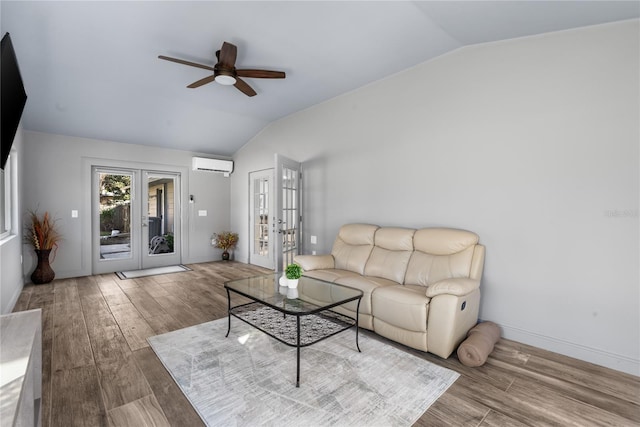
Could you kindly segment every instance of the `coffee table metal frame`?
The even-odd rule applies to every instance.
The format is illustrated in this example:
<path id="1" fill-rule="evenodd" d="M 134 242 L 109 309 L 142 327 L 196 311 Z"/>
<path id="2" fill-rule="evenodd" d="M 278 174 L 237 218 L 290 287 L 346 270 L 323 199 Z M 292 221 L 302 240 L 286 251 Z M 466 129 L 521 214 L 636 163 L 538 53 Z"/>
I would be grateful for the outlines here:
<path id="1" fill-rule="evenodd" d="M 332 286 L 348 289 L 352 296 L 321 305 L 296 298 L 290 298 L 279 292 L 278 280 L 282 273 L 276 273 L 267 275 L 229 281 L 224 284 L 227 293 L 228 307 L 228 329 L 225 337 L 229 336 L 232 316 L 237 318 L 286 345 L 297 348 L 296 387 L 300 385 L 300 348 L 309 346 L 355 326 L 356 332 L 356 348 L 361 352 L 358 340 L 359 307 L 363 294 L 360 290 L 341 285 L 312 278 L 302 277 L 300 287 L 313 286 L 314 282 L 320 282 L 320 286 Z M 356 318 L 330 310 L 336 307 L 357 300 Z M 233 286 L 241 283 L 246 284 L 251 280 L 262 283 L 258 287 L 258 292 L 252 292 L 250 288 L 246 289 L 239 289 Z M 251 300 L 252 302 L 231 306 L 231 297 L 232 292 Z M 295 326 L 292 324 L 295 317 Z"/>

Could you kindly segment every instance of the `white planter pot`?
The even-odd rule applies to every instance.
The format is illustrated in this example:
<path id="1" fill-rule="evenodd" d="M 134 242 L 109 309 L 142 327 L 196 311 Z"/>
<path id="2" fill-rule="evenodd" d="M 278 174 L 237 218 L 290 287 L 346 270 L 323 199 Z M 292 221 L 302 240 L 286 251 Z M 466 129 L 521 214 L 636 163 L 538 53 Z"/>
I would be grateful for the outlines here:
<path id="1" fill-rule="evenodd" d="M 297 299 L 299 295 L 298 292 L 297 288 L 288 288 L 287 293 L 287 298 L 290 299 Z"/>
<path id="2" fill-rule="evenodd" d="M 279 281 L 279 285 L 282 287 L 288 287 L 288 280 L 284 274 L 280 277 Z"/>
<path id="3" fill-rule="evenodd" d="M 300 279 L 286 279 L 288 284 L 288 287 L 291 288 L 297 288 L 299 280 Z"/>

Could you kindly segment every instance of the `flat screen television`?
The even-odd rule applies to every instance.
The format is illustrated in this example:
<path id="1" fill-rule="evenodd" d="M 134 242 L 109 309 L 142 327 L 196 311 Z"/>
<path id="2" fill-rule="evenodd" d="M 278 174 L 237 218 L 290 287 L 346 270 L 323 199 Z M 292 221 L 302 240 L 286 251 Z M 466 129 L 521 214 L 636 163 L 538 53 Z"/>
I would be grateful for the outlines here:
<path id="1" fill-rule="evenodd" d="M 4 169 L 12 146 L 19 123 L 26 103 L 27 95 L 24 87 L 15 53 L 9 33 L 6 33 L 1 41 L 0 68 L 0 167 Z"/>

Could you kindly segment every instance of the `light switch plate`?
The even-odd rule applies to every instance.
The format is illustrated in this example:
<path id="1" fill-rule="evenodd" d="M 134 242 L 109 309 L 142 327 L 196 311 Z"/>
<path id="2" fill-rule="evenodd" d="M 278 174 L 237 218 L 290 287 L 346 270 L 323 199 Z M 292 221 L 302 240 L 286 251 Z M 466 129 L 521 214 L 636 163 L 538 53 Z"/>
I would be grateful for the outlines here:
<path id="1" fill-rule="evenodd" d="M 73 218 L 77 218 L 78 216 L 78 210 L 72 210 L 71 213 L 71 217 Z"/>
<path id="2" fill-rule="evenodd" d="M 198 212 L 198 216 L 203 216 L 201 217 L 207 216 L 207 210 L 199 210 Z"/>
<path id="3" fill-rule="evenodd" d="M 317 244 L 317 236 L 312 235 L 311 237 L 310 235 L 310 243 L 313 244 Z"/>

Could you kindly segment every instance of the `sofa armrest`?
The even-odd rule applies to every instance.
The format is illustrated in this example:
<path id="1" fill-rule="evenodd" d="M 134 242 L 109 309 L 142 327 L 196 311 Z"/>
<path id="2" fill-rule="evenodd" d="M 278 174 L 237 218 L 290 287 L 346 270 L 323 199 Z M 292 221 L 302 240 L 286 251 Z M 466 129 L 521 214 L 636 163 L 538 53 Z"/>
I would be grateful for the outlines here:
<path id="1" fill-rule="evenodd" d="M 302 267 L 303 271 L 309 271 L 323 269 L 331 269 L 335 268 L 335 263 L 334 259 L 332 255 L 298 255 L 294 257 L 294 262 Z"/>
<path id="2" fill-rule="evenodd" d="M 447 294 L 458 296 L 463 296 L 468 294 L 479 287 L 480 283 L 478 280 L 467 278 L 453 278 L 449 279 L 445 279 L 427 286 L 426 296 L 431 298 L 438 295 Z"/>

